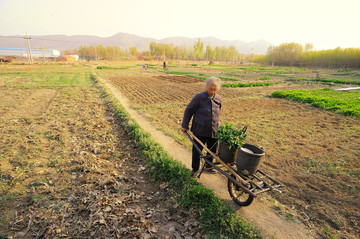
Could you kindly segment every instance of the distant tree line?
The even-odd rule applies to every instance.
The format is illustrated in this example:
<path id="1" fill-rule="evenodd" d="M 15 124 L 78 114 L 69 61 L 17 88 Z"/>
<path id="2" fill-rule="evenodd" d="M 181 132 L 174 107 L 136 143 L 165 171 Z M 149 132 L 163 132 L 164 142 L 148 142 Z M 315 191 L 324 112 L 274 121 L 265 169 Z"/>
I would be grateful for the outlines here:
<path id="1" fill-rule="evenodd" d="M 241 55 L 234 46 L 224 47 L 226 46 L 221 46 L 212 47 L 208 45 L 204 48 L 204 43 L 199 39 L 195 42 L 193 47 L 189 47 L 185 45 L 181 46 L 174 46 L 170 44 L 151 42 L 149 48 L 149 54 L 156 57 L 160 57 L 164 56 L 168 59 L 193 60 L 211 60 L 227 62 L 237 62 L 243 59 Z"/>
<path id="2" fill-rule="evenodd" d="M 132 47 L 128 48 L 123 51 L 121 49 L 119 46 L 112 46 L 94 45 L 91 45 L 87 46 L 81 46 L 77 49 L 75 50 L 65 51 L 64 53 L 78 54 L 82 59 L 93 60 L 102 60 L 100 59 L 107 60 L 125 58 L 133 56 L 136 57 L 138 53 L 136 47 Z"/>
<path id="3" fill-rule="evenodd" d="M 167 59 L 194 60 L 203 60 L 229 62 L 238 62 L 242 59 L 242 55 L 237 50 L 234 46 L 224 47 L 226 46 L 220 46 L 212 47 L 208 44 L 205 48 L 203 43 L 200 39 L 195 42 L 193 48 L 185 45 L 179 46 L 174 46 L 170 44 L 166 44 L 153 42 L 150 43 L 148 51 L 139 52 L 136 47 L 132 47 L 121 50 L 119 46 L 109 46 L 97 45 L 81 46 L 77 49 L 64 51 L 63 54 L 78 54 L 82 59 L 93 60 L 100 60 L 102 59 L 107 60 L 124 58 L 137 57 L 140 59 L 163 59 L 164 54 Z"/>
<path id="4" fill-rule="evenodd" d="M 277 46 L 270 46 L 266 55 L 259 55 L 249 58 L 250 61 L 268 65 L 291 66 L 315 67 L 330 68 L 360 68 L 360 48 L 339 48 L 327 50 L 313 50 L 313 45 L 309 43 L 304 45 L 296 43 L 284 43 Z"/>
<path id="5" fill-rule="evenodd" d="M 192 47 L 184 45 L 180 46 L 174 46 L 170 44 L 151 42 L 148 51 L 139 52 L 136 47 L 132 47 L 121 50 L 119 46 L 109 46 L 97 45 L 81 46 L 77 49 L 68 51 L 64 54 L 78 54 L 82 59 L 93 60 L 98 60 L 103 59 L 107 60 L 134 57 L 141 59 L 163 59 L 164 54 L 167 59 L 194 60 L 203 60 L 225 62 L 238 62 L 245 59 L 249 61 L 267 65 L 292 66 L 333 68 L 360 68 L 360 48 L 339 48 L 327 50 L 314 50 L 312 44 L 308 43 L 304 45 L 296 43 L 284 43 L 277 46 L 270 46 L 266 55 L 254 55 L 242 56 L 234 46 L 224 47 L 226 46 L 218 46 L 212 47 L 208 44 L 206 48 L 199 38 Z"/>

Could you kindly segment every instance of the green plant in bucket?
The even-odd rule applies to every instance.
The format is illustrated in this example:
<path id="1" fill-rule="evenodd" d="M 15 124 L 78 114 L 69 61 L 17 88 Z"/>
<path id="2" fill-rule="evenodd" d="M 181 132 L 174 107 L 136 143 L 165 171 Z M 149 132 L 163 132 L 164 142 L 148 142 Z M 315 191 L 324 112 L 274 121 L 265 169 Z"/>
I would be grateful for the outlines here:
<path id="1" fill-rule="evenodd" d="M 226 123 L 225 126 L 220 126 L 218 132 L 217 130 L 216 138 L 221 142 L 228 143 L 229 145 L 229 149 L 236 149 L 237 147 L 241 147 L 246 138 L 247 137 L 246 132 L 247 127 L 245 126 L 242 130 L 238 130 L 234 128 L 231 124 Z"/>

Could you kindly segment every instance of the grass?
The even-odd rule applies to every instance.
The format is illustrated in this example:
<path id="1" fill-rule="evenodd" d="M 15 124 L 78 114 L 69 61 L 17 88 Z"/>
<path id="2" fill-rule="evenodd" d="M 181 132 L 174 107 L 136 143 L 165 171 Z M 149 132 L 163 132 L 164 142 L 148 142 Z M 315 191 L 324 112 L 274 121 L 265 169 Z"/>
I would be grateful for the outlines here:
<path id="1" fill-rule="evenodd" d="M 231 88 L 248 87 L 252 87 L 267 86 L 273 85 L 275 83 L 267 82 L 251 82 L 249 83 L 226 83 L 221 86 Z"/>
<path id="2" fill-rule="evenodd" d="M 324 227 L 322 231 L 324 236 L 326 237 L 324 238 L 331 239 L 337 239 L 337 236 L 335 234 L 331 233 L 330 229 L 328 227 Z"/>
<path id="3" fill-rule="evenodd" d="M 326 83 L 330 83 L 343 84 L 347 84 L 360 85 L 360 81 L 350 80 L 343 80 L 327 79 L 316 79 L 300 78 L 296 78 L 297 80 L 308 81 L 312 81 Z"/>
<path id="4" fill-rule="evenodd" d="M 110 69 L 121 70 L 125 70 L 130 68 L 127 66 L 115 66 L 117 67 L 113 66 L 98 66 L 95 68 L 100 69 Z"/>
<path id="5" fill-rule="evenodd" d="M 337 91 L 327 88 L 322 89 L 308 90 L 296 90 L 276 91 L 272 93 L 272 97 L 284 98 L 304 103 L 309 103 L 314 106 L 326 110 L 331 111 L 348 116 L 360 116 L 360 91 Z"/>
<path id="6" fill-rule="evenodd" d="M 161 71 L 167 74 L 183 75 L 194 78 L 203 79 L 207 79 L 208 77 L 208 75 L 199 73 L 188 72 L 180 70 L 163 70 L 165 71 Z"/>
<path id="7" fill-rule="evenodd" d="M 209 238 L 260 238 L 260 234 L 253 226 L 237 215 L 229 205 L 225 202 L 216 197 L 213 191 L 208 189 L 191 177 L 190 170 L 180 163 L 171 158 L 158 143 L 153 140 L 150 135 L 146 132 L 131 118 L 123 107 L 115 97 L 106 89 L 102 92 L 105 99 L 112 107 L 118 117 L 124 122 L 124 126 L 128 128 L 130 132 L 146 161 L 148 170 L 153 178 L 159 181 L 168 182 L 176 198 L 181 206 L 196 213 L 201 224 L 203 232 Z"/>
<path id="8" fill-rule="evenodd" d="M 201 73 L 188 72 L 180 70 L 170 70 L 166 71 L 161 71 L 168 74 L 183 75 L 194 78 L 203 79 L 205 80 L 206 79 L 211 76 L 213 75 L 209 74 Z M 242 81 L 239 79 L 230 77 L 220 76 L 216 76 L 219 78 L 223 80 L 230 81 Z"/>
<path id="9" fill-rule="evenodd" d="M 351 167 L 348 164 L 343 158 L 339 157 L 340 158 L 336 161 L 330 161 L 326 159 L 315 160 L 307 158 L 304 164 L 305 167 L 313 174 L 317 174 L 326 175 L 330 177 L 344 176 L 356 178 L 354 179 L 360 179 L 359 169 Z"/>
<path id="10" fill-rule="evenodd" d="M 27 67 L 10 69 L 6 71 L 0 71 L 0 82 L 3 81 L 4 86 L 8 87 L 29 89 L 32 88 L 60 88 L 64 87 L 87 86 L 91 86 L 90 77 L 90 68 L 84 67 L 67 67 L 55 65 L 39 68 L 25 68 Z"/>

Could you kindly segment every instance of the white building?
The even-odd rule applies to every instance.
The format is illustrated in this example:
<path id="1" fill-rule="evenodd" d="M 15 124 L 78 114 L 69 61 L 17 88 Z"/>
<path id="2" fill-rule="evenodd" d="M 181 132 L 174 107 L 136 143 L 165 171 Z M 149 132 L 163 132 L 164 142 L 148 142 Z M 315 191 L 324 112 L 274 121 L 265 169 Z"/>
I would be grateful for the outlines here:
<path id="1" fill-rule="evenodd" d="M 31 51 L 32 57 L 37 58 L 44 58 L 42 57 L 49 58 L 55 58 L 60 56 L 60 51 L 52 49 L 31 49 Z M 3 57 L 7 56 L 11 56 L 16 57 L 16 56 L 21 57 L 28 57 L 28 54 L 26 49 L 24 48 L 1 48 L 0 46 L 0 57 L 3 56 Z"/>

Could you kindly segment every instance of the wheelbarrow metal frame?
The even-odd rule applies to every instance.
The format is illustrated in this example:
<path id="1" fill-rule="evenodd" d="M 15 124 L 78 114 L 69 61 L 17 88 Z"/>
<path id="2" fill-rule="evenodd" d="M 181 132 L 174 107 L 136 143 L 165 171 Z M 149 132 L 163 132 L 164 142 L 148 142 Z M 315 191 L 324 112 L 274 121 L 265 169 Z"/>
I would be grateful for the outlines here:
<path id="1" fill-rule="evenodd" d="M 282 186 L 280 182 L 268 175 L 266 173 L 259 169 L 252 175 L 244 175 L 239 172 L 234 170 L 235 169 L 225 163 L 214 153 L 209 149 L 191 132 L 188 130 L 184 132 L 193 144 L 196 150 L 200 153 L 200 157 L 204 159 L 205 163 L 209 165 L 222 174 L 230 181 L 235 185 L 244 190 L 248 194 L 253 197 L 256 197 L 258 194 L 269 191 Z M 204 148 L 207 153 L 217 161 L 216 164 L 210 161 L 207 156 L 205 156 L 196 143 L 197 142 Z M 221 166 L 225 168 L 228 172 L 224 171 Z M 268 183 L 269 180 L 272 183 Z M 200 174 L 198 177 L 200 177 L 201 173 Z"/>
<path id="2" fill-rule="evenodd" d="M 256 194 L 255 194 L 248 189 L 245 185 L 248 185 L 248 182 L 247 182 L 243 179 L 229 166 L 225 163 L 217 156 L 212 152 L 195 136 L 189 131 L 187 130 L 185 133 L 191 141 L 197 150 L 204 159 L 207 164 L 208 164 L 225 176 L 237 186 L 241 188 L 246 192 L 252 196 L 256 198 Z M 228 174 L 213 163 L 209 160 L 206 157 L 202 152 L 194 141 L 193 138 L 213 157 L 219 162 L 235 176 L 241 182 L 239 182 Z"/>

